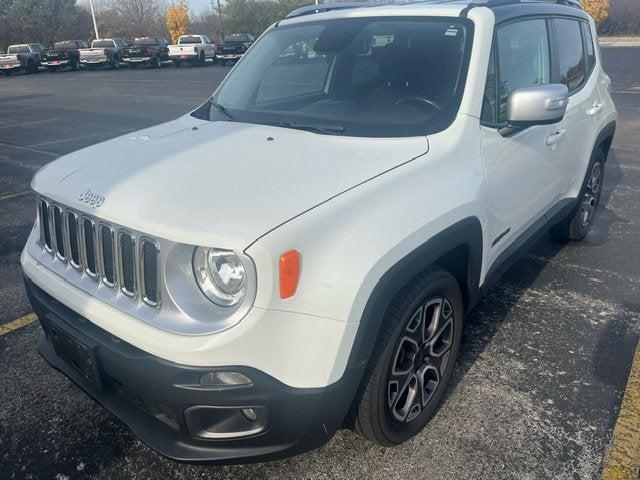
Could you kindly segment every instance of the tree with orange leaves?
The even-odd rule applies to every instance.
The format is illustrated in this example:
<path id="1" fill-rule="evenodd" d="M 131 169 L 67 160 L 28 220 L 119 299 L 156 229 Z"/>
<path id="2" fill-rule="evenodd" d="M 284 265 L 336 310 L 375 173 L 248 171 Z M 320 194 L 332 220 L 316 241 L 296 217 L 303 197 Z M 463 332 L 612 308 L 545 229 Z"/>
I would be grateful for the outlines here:
<path id="1" fill-rule="evenodd" d="M 582 0 L 582 6 L 585 11 L 592 17 L 597 24 L 601 24 L 608 16 L 609 12 L 610 0 Z"/>
<path id="2" fill-rule="evenodd" d="M 177 43 L 178 39 L 181 35 L 186 35 L 188 32 L 190 24 L 188 7 L 184 0 L 180 0 L 178 3 L 174 3 L 169 6 L 166 11 L 166 16 L 167 28 L 174 44 Z"/>

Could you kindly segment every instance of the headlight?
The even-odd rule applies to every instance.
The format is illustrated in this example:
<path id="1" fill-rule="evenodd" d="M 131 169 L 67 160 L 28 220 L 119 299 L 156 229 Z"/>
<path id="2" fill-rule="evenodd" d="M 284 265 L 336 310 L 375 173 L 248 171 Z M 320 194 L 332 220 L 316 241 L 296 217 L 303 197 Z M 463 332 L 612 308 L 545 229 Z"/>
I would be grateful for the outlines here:
<path id="1" fill-rule="evenodd" d="M 240 257 L 231 251 L 201 247 L 197 247 L 194 252 L 193 259 L 193 269 L 198 284 L 201 290 L 208 299 L 219 306 L 228 307 L 235 305 L 243 299 L 246 293 L 247 279 L 245 268 Z"/>

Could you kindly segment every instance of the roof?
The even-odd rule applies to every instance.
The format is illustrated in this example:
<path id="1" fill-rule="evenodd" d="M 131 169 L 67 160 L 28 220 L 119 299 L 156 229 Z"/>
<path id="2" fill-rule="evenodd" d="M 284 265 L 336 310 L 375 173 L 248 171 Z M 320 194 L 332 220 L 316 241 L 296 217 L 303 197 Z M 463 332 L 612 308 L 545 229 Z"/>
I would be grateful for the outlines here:
<path id="1" fill-rule="evenodd" d="M 555 14 L 569 15 L 588 18 L 581 8 L 580 0 L 421 0 L 405 2 L 398 0 L 392 0 L 387 3 L 366 2 L 344 3 L 328 3 L 303 7 L 294 10 L 287 15 L 284 21 L 306 17 L 301 21 L 310 20 L 309 16 L 313 15 L 313 19 L 322 19 L 366 16 L 401 15 L 465 16 L 469 9 L 479 7 L 486 7 L 491 9 L 494 13 L 498 22 L 510 18 L 533 14 Z"/>

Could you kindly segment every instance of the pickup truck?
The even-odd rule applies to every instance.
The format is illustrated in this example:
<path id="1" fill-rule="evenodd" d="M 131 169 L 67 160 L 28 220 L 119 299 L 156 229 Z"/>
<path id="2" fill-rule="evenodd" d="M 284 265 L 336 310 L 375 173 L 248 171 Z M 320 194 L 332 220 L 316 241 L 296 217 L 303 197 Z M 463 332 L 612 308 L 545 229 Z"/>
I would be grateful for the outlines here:
<path id="1" fill-rule="evenodd" d="M 128 44 L 121 38 L 106 38 L 104 39 L 97 39 L 92 41 L 91 48 L 80 49 L 80 63 L 85 66 L 90 70 L 92 70 L 99 66 L 109 65 L 113 69 L 119 68 L 119 64 L 121 59 L 122 51 Z"/>
<path id="2" fill-rule="evenodd" d="M 241 58 L 255 40 L 254 37 L 249 34 L 243 33 L 236 33 L 224 37 L 222 46 L 218 50 L 216 56 L 217 60 L 221 61 L 222 63 L 235 62 Z"/>
<path id="3" fill-rule="evenodd" d="M 89 44 L 85 41 L 81 40 L 67 40 L 67 41 L 54 42 L 53 48 L 42 53 L 41 58 L 41 65 L 47 68 L 47 69 L 51 74 L 61 68 L 69 67 L 77 71 L 79 64 L 79 50 L 88 48 Z"/>
<path id="4" fill-rule="evenodd" d="M 139 65 L 147 64 L 154 68 L 161 67 L 161 62 L 169 60 L 169 51 L 168 47 L 169 43 L 164 37 L 141 37 L 135 39 L 132 46 L 124 48 L 122 52 L 122 60 L 133 68 Z"/>
<path id="5" fill-rule="evenodd" d="M 211 58 L 215 63 L 217 47 L 206 35 L 184 35 L 179 37 L 177 45 L 169 45 L 169 57 L 173 62 L 177 69 L 183 61 L 195 65 L 204 65 L 207 58 Z"/>
<path id="6" fill-rule="evenodd" d="M 15 72 L 23 70 L 28 74 L 34 74 L 38 72 L 38 68 L 40 64 L 40 58 L 41 54 L 44 50 L 44 45 L 37 43 L 10 45 L 5 55 L 0 55 L 0 69 L 6 77 Z"/>

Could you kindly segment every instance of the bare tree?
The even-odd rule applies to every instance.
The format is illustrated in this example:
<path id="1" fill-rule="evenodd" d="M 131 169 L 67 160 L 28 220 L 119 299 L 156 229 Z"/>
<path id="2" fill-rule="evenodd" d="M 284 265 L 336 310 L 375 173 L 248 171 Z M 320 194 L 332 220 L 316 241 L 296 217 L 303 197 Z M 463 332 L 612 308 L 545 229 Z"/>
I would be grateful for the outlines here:
<path id="1" fill-rule="evenodd" d="M 109 18 L 110 22 L 115 22 L 114 28 L 119 35 L 131 38 L 138 36 L 152 35 L 157 34 L 158 18 L 162 17 L 166 6 L 162 0 L 105 0 L 103 3 L 104 11 L 101 16 L 105 16 Z"/>

